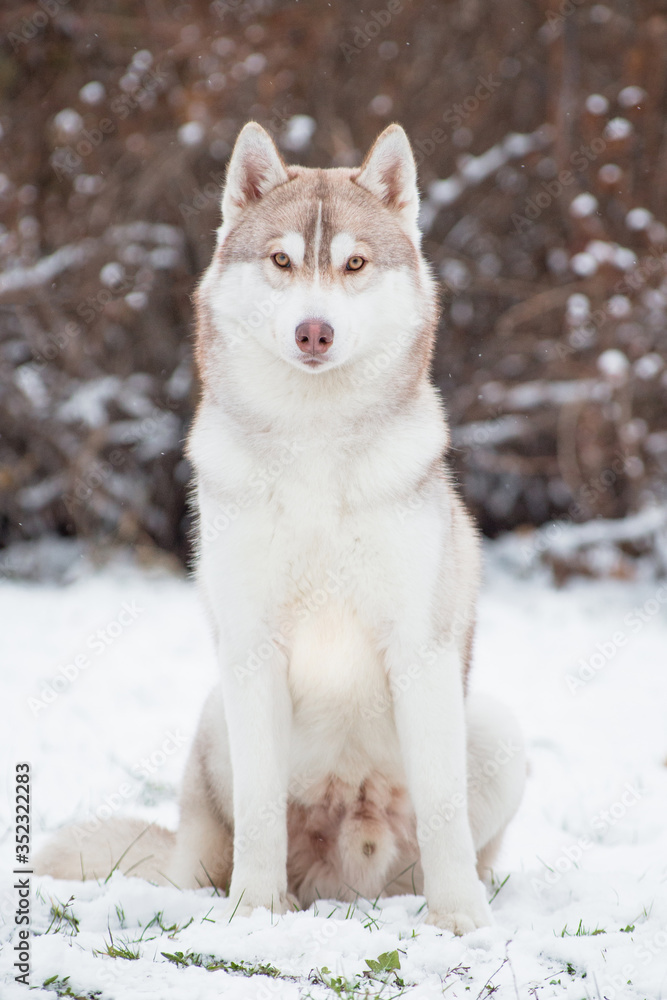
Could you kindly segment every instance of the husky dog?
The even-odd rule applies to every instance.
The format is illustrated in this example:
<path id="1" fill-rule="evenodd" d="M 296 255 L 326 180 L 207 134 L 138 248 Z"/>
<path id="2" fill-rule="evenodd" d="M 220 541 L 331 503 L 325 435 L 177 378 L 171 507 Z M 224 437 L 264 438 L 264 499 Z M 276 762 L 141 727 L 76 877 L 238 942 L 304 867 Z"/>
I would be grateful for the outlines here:
<path id="1" fill-rule="evenodd" d="M 267 132 L 251 122 L 240 133 L 230 160 L 215 255 L 197 291 L 197 358 L 203 393 L 189 440 L 198 515 L 198 582 L 209 614 L 221 676 L 205 707 L 184 776 L 180 826 L 173 845 L 166 831 L 147 831 L 153 864 L 140 861 L 147 849 L 140 836 L 123 861 L 133 873 L 185 887 L 209 884 L 228 888 L 230 911 L 247 914 L 260 905 L 276 912 L 323 897 L 349 899 L 415 891 L 426 894 L 429 922 L 460 935 L 492 921 L 480 875 L 488 868 L 524 790 L 525 762 L 522 740 L 512 716 L 497 703 L 467 693 L 480 564 L 478 536 L 453 487 L 444 459 L 449 437 L 443 407 L 429 376 L 437 316 L 436 287 L 420 251 L 415 163 L 403 128 L 392 124 L 378 138 L 360 168 L 314 169 L 285 165 Z M 119 821 L 107 831 L 105 844 L 86 842 L 80 851 L 62 839 L 46 851 L 40 868 L 57 875 L 104 874 L 142 827 L 134 821 Z"/>

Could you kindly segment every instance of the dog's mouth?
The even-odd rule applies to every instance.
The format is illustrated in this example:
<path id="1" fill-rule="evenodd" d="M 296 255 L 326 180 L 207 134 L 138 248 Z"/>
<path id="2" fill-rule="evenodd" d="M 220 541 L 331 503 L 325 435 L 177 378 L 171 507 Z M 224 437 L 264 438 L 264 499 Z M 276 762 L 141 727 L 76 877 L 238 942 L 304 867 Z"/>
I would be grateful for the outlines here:
<path id="1" fill-rule="evenodd" d="M 311 357 L 307 357 L 302 360 L 301 364 L 305 367 L 309 369 L 314 370 L 320 367 L 324 367 L 327 365 L 328 359 L 323 358 Z"/>

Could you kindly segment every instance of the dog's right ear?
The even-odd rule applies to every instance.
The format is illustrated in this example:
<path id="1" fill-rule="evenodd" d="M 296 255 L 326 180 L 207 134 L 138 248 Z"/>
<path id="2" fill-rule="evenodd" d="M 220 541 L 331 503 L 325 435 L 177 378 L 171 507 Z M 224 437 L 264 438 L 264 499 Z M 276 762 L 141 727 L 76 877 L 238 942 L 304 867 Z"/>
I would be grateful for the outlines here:
<path id="1" fill-rule="evenodd" d="M 288 180 L 286 168 L 269 134 L 257 122 L 248 122 L 238 135 L 228 166 L 226 180 L 222 197 L 222 207 L 223 223 L 218 236 L 221 242 L 236 224 L 247 206 L 263 197 L 272 189 Z"/>

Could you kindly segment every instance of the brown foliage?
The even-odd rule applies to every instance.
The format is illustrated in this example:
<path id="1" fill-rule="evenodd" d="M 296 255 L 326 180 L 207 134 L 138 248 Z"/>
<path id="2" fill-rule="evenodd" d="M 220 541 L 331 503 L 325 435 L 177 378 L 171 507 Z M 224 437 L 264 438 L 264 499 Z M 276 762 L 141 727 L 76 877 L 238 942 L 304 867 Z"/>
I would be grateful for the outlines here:
<path id="1" fill-rule="evenodd" d="M 270 0 L 222 0 L 174 5 L 45 0 L 1 13 L 0 77 L 5 180 L 1 182 L 0 279 L 0 539 L 3 544 L 51 533 L 156 544 L 185 556 L 187 469 L 180 450 L 197 391 L 191 376 L 191 292 L 211 253 L 225 163 L 237 131 L 250 117 L 266 125 L 291 160 L 315 166 L 356 164 L 379 130 L 393 119 L 405 125 L 417 153 L 424 200 L 425 249 L 443 279 L 443 314 L 435 370 L 455 427 L 453 457 L 468 500 L 488 533 L 569 513 L 575 520 L 622 516 L 663 497 L 667 466 L 665 217 L 667 210 L 667 13 L 661 3 L 601 4 L 573 0 L 457 0 L 447 3 L 391 0 L 361 10 L 357 4 Z M 309 116 L 315 127 L 310 140 L 299 140 L 295 116 Z"/>

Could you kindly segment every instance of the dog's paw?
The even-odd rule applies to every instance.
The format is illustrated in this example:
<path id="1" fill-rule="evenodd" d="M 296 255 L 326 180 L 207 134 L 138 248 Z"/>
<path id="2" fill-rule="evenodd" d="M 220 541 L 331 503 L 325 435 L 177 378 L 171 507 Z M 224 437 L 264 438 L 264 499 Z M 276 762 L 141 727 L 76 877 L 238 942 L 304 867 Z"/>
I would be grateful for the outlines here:
<path id="1" fill-rule="evenodd" d="M 449 909 L 443 908 L 430 909 L 425 922 L 451 932 L 458 936 L 469 933 L 481 927 L 490 926 L 493 922 L 492 914 L 489 906 L 485 899 L 472 901 L 467 905 L 460 904 Z"/>
<path id="2" fill-rule="evenodd" d="M 259 894 L 250 894 L 242 891 L 236 892 L 230 889 L 226 911 L 226 916 L 230 920 L 234 917 L 249 917 L 257 908 L 263 908 L 276 915 L 280 915 L 300 909 L 297 899 L 291 893 Z"/>

